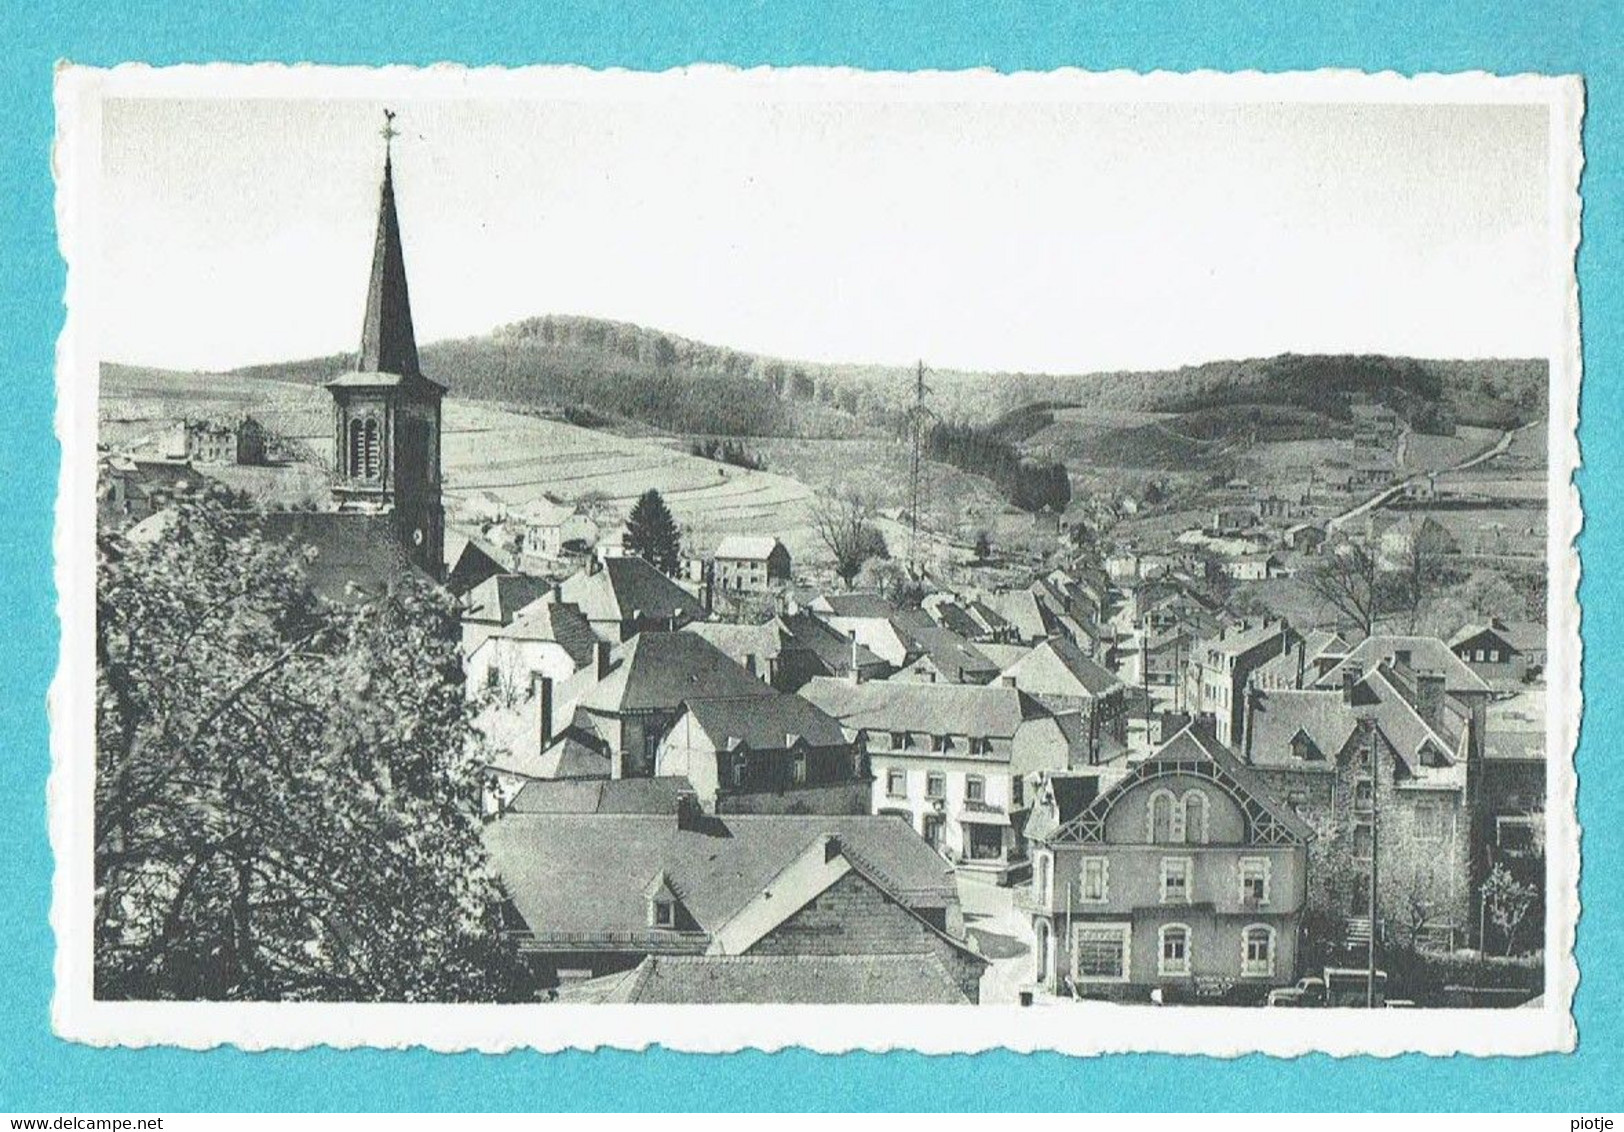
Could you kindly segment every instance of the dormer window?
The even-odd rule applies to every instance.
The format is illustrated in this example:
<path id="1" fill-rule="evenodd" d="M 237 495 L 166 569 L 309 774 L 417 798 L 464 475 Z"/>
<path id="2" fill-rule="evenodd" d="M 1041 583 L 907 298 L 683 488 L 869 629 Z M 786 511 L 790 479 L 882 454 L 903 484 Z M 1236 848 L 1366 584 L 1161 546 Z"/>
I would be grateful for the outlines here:
<path id="1" fill-rule="evenodd" d="M 676 924 L 676 905 L 674 900 L 657 898 L 652 901 L 652 913 L 651 922 L 654 927 L 661 928 L 674 928 Z"/>
<path id="2" fill-rule="evenodd" d="M 804 751 L 797 751 L 794 757 L 792 767 L 793 783 L 798 786 L 806 784 L 808 776 L 808 767 L 807 756 Z"/>

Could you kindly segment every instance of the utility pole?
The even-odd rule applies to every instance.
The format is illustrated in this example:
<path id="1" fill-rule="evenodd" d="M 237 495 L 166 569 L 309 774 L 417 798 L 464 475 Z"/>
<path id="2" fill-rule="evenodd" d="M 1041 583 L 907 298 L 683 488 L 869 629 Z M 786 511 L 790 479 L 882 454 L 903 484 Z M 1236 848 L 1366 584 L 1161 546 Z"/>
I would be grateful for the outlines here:
<path id="1" fill-rule="evenodd" d="M 910 537 L 909 546 L 909 566 L 916 579 L 922 576 L 919 555 L 919 528 L 923 471 L 923 450 L 929 413 L 923 401 L 928 391 L 924 381 L 925 369 L 922 359 L 917 363 L 914 402 L 909 411 L 911 438 L 909 508 Z"/>
<path id="2" fill-rule="evenodd" d="M 1369 934 L 1367 944 L 1367 985 L 1366 1008 L 1375 1008 L 1377 917 L 1378 847 L 1379 764 L 1378 747 L 1373 728 L 1368 726 L 1364 740 L 1371 782 L 1370 839 L 1371 857 L 1369 871 Z"/>

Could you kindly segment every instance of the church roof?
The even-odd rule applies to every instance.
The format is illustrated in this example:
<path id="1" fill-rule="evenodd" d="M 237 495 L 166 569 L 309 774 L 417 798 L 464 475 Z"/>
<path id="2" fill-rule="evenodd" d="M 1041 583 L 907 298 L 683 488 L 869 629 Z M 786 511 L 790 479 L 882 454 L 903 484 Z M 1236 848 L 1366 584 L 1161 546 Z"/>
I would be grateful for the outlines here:
<path id="1" fill-rule="evenodd" d="M 393 183 L 392 156 L 386 151 L 372 263 L 363 318 L 361 346 L 355 370 L 329 381 L 329 388 L 394 386 L 404 384 L 421 385 L 443 392 L 443 387 L 422 375 L 416 343 Z M 392 126 L 386 126 L 385 139 L 393 136 Z"/>

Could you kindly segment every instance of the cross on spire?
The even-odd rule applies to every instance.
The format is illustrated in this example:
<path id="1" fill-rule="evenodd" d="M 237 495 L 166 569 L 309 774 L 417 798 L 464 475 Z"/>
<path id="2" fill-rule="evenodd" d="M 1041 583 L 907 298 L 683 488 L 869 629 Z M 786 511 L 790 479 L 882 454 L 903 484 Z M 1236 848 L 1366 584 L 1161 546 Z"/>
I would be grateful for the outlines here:
<path id="1" fill-rule="evenodd" d="M 397 113 L 387 107 L 384 111 L 385 123 L 379 134 L 386 141 L 386 159 L 390 154 L 392 147 L 392 139 L 401 133 L 392 125 Z"/>

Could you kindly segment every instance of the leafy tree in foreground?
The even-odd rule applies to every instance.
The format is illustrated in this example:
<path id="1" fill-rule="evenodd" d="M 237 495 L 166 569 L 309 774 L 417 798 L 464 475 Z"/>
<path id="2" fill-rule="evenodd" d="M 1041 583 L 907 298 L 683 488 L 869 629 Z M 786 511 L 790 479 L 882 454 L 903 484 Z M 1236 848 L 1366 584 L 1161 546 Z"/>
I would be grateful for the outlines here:
<path id="1" fill-rule="evenodd" d="M 498 894 L 480 841 L 479 770 L 461 684 L 454 607 L 427 582 L 384 597 L 331 607 L 310 597 L 297 556 L 214 507 L 188 501 L 165 538 L 141 545 L 110 535 L 98 543 L 97 740 L 94 925 L 97 995 L 104 998 L 392 1001 L 496 999 L 512 994 L 517 967 L 491 918 Z"/>
<path id="2" fill-rule="evenodd" d="M 675 574 L 680 564 L 681 538 L 673 516 L 659 492 L 650 488 L 639 499 L 633 508 L 628 519 L 625 543 L 627 550 L 642 557 L 657 569 L 666 574 Z"/>

